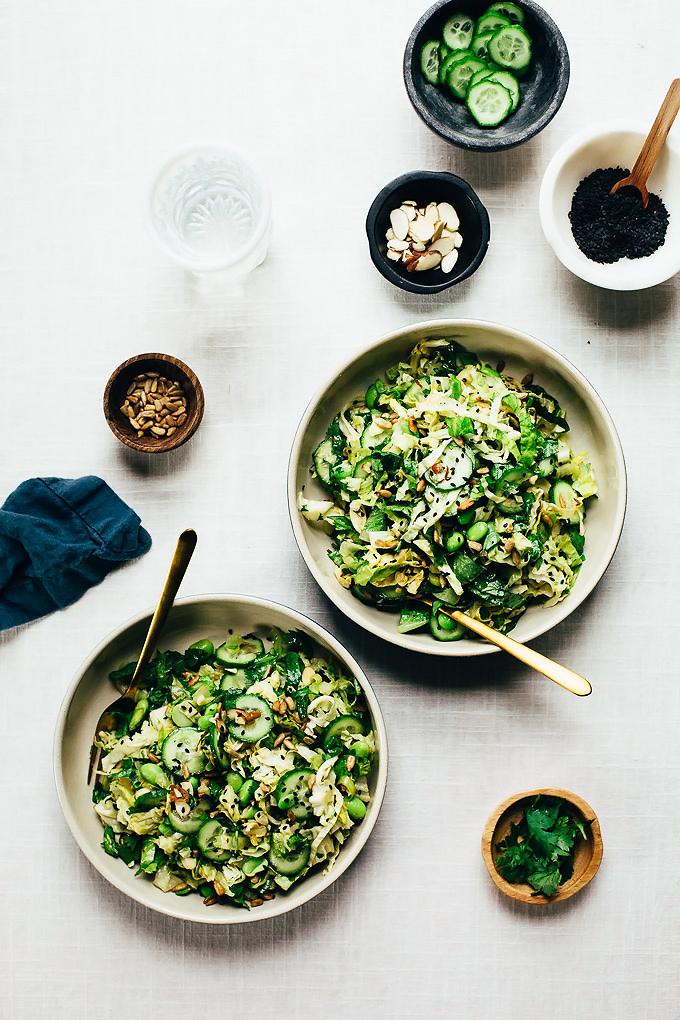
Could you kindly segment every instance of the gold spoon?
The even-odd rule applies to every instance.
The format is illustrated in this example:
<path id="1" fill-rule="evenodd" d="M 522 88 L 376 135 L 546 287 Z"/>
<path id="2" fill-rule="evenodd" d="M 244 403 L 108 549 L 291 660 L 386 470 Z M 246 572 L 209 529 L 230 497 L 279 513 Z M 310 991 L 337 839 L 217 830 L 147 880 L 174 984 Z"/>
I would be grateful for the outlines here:
<path id="1" fill-rule="evenodd" d="M 517 641 L 458 610 L 440 605 L 437 612 L 447 616 L 531 667 L 568 691 L 579 696 L 588 696 L 592 690 L 591 684 L 585 678 Z M 422 597 L 412 600 L 432 606 L 435 599 L 427 597 Z"/>
<path id="2" fill-rule="evenodd" d="M 610 192 L 611 195 L 623 187 L 630 186 L 635 187 L 641 194 L 644 208 L 647 208 L 649 197 L 646 185 L 647 180 L 665 143 L 668 134 L 680 107 L 680 79 L 675 78 L 671 85 L 631 172 L 628 176 L 615 183 Z"/>
<path id="3" fill-rule="evenodd" d="M 110 731 L 116 728 L 115 715 L 127 714 L 134 709 L 135 699 L 143 672 L 153 652 L 195 548 L 197 540 L 196 532 L 192 529 L 186 529 L 179 537 L 170 568 L 134 671 L 127 688 L 119 698 L 106 708 L 100 717 L 95 729 L 95 740 L 100 731 Z M 93 741 L 88 770 L 88 784 L 91 779 L 99 760 L 101 750 Z"/>

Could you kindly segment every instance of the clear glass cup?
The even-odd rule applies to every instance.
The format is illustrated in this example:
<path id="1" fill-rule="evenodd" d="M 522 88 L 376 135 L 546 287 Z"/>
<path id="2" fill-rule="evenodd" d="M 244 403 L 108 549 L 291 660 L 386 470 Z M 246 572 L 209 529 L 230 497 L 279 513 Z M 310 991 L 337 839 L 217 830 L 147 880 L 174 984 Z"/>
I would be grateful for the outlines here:
<path id="1" fill-rule="evenodd" d="M 220 278 L 236 279 L 245 275 L 262 263 L 266 255 L 271 229 L 271 200 L 268 186 L 258 171 L 236 150 L 218 145 L 203 145 L 178 153 L 164 166 L 151 186 L 148 207 L 150 228 L 156 240 L 171 259 L 198 275 L 219 274 Z"/>

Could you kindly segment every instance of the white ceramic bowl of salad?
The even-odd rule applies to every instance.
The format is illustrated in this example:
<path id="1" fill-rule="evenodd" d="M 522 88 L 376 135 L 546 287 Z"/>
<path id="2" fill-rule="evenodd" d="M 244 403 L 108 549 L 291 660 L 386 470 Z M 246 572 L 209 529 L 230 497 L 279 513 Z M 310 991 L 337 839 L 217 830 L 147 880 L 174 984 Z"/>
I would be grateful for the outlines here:
<path id="1" fill-rule="evenodd" d="M 58 796 L 68 825 L 83 852 L 101 875 L 138 903 L 176 918 L 213 924 L 243 923 L 278 916 L 312 899 L 339 878 L 361 851 L 378 818 L 387 779 L 387 736 L 377 700 L 361 667 L 332 635 L 296 611 L 263 599 L 243 595 L 204 595 L 176 600 L 162 634 L 161 649 L 182 653 L 196 642 L 208 641 L 217 651 L 223 642 L 229 650 L 221 656 L 243 660 L 242 666 L 218 666 L 224 675 L 217 688 L 243 687 L 254 648 L 256 656 L 277 650 L 271 648 L 272 629 L 300 635 L 307 644 L 298 659 L 289 660 L 290 669 L 304 669 L 312 654 L 316 664 L 298 681 L 301 686 L 321 683 L 321 696 L 312 693 L 305 702 L 313 735 L 305 743 L 298 734 L 299 753 L 279 742 L 271 748 L 251 738 L 234 741 L 233 725 L 245 725 L 237 691 L 222 696 L 237 699 L 229 717 L 225 699 L 222 717 L 227 729 L 204 729 L 190 706 L 196 702 L 207 718 L 212 710 L 198 690 L 212 672 L 210 663 L 199 666 L 200 683 L 189 684 L 181 709 L 164 712 L 164 697 L 125 741 L 104 750 L 96 781 L 108 784 L 100 792 L 115 791 L 108 811 L 106 797 L 93 805 L 93 786 L 87 784 L 89 754 L 95 726 L 101 713 L 118 695 L 108 675 L 125 663 L 136 660 L 151 618 L 150 610 L 123 624 L 99 644 L 78 671 L 59 711 L 53 758 Z M 269 725 L 271 745 L 283 719 L 293 710 L 274 698 L 269 686 L 280 667 L 277 664 L 253 692 L 243 696 L 261 710 L 247 725 Z M 121 747 L 132 762 L 132 778 L 124 783 L 138 805 L 161 798 L 167 806 L 129 811 L 110 777 L 123 766 Z M 101 844 L 111 840 L 119 847 L 133 818 L 136 830 L 143 829 L 133 867 L 109 854 Z M 284 867 L 274 875 L 266 848 L 285 832 L 299 830 L 292 852 L 286 847 Z M 342 729 L 335 762 L 313 760 L 325 732 Z M 356 697 L 356 710 L 365 723 L 363 737 L 358 722 L 354 734 L 332 702 Z M 177 739 L 201 732 L 206 763 L 182 755 Z M 183 841 L 204 872 L 179 869 Z M 181 876 L 194 875 L 203 891 L 174 891 Z M 264 806 L 284 828 L 263 835 Z M 239 849 L 229 853 L 221 848 L 220 836 L 234 834 Z M 147 874 L 136 874 L 142 852 L 152 862 Z M 183 781 L 190 798 L 185 809 L 176 799 Z M 240 878 L 234 872 L 236 856 L 250 863 Z M 353 789 L 348 782 L 353 773 L 340 774 L 342 761 L 358 774 Z M 160 724 L 163 739 L 149 743 L 146 735 Z M 235 906 L 233 896 L 254 899 L 252 907 Z M 216 897 L 214 881 L 234 886 Z M 234 790 L 234 770 L 246 773 L 239 788 Z M 359 688 L 326 677 L 355 678 Z M 111 821 L 124 808 L 124 826 Z M 257 761 L 249 798 L 248 776 Z M 251 636 L 234 646 L 234 634 Z M 213 772 L 219 788 L 207 789 Z M 311 855 L 299 870 L 300 853 Z M 313 867 L 317 853 L 329 855 Z M 337 822 L 344 841 L 335 836 Z M 175 712 L 188 713 L 189 718 L 176 717 Z M 150 747 L 159 753 L 147 759 Z M 191 820 L 200 813 L 200 827 Z"/>
<path id="2" fill-rule="evenodd" d="M 462 588 L 451 575 L 470 560 L 482 565 L 473 581 L 478 587 L 487 579 L 489 593 L 500 577 L 505 585 L 515 578 L 512 594 L 502 590 L 498 604 L 507 604 L 522 613 L 510 633 L 520 642 L 530 641 L 559 623 L 583 602 L 601 578 L 615 552 L 625 516 L 626 480 L 624 459 L 616 429 L 600 397 L 578 370 L 557 351 L 527 334 L 490 322 L 463 319 L 421 322 L 386 335 L 344 366 L 314 397 L 301 420 L 293 445 L 288 474 L 289 511 L 296 540 L 309 570 L 328 598 L 353 621 L 384 640 L 408 649 L 443 656 L 465 656 L 491 654 L 496 648 L 469 635 L 460 625 L 457 637 L 441 632 L 442 616 L 429 624 L 403 618 L 405 586 L 412 582 L 414 595 L 432 593 L 432 549 L 439 556 L 460 547 L 455 563 L 449 556 L 439 572 L 447 576 L 435 578 L 444 591 L 444 600 L 454 604 L 461 599 L 448 588 Z M 385 370 L 408 359 L 416 344 L 433 339 L 453 340 L 493 368 L 504 361 L 504 375 L 519 380 L 533 372 L 533 383 L 554 397 L 566 414 L 569 425 L 567 444 L 575 454 L 586 454 L 581 467 L 592 466 L 585 492 L 592 490 L 592 472 L 597 484 L 597 498 L 577 499 L 580 509 L 571 519 L 582 529 L 583 503 L 587 506 L 585 536 L 579 536 L 585 556 L 567 596 L 549 601 L 548 594 L 558 591 L 558 582 L 550 587 L 550 561 L 544 568 L 539 547 L 531 551 L 528 543 L 538 536 L 518 536 L 527 530 L 516 515 L 500 522 L 487 508 L 496 494 L 474 503 L 472 522 L 463 519 L 468 488 L 490 472 L 486 465 L 478 475 L 473 466 L 490 464 L 473 453 L 467 463 L 467 489 L 438 484 L 431 476 L 451 461 L 452 479 L 460 466 L 458 455 L 467 456 L 469 449 L 460 437 L 452 442 L 447 432 L 426 449 L 438 449 L 427 463 L 423 450 L 416 449 L 418 487 L 408 483 L 400 466 L 387 482 L 392 493 L 374 486 L 372 494 L 362 487 L 368 508 L 336 498 L 337 488 L 325 486 L 312 465 L 336 415 L 356 397 L 365 393 L 377 379 L 385 380 Z M 536 515 L 541 507 L 557 522 L 544 539 L 544 547 L 553 550 L 553 536 L 561 525 L 562 509 L 553 505 L 555 483 L 563 487 L 564 477 L 550 485 L 550 471 L 543 468 L 537 481 L 519 479 L 524 487 L 544 486 L 546 503 L 536 503 Z M 405 520 L 412 519 L 407 531 L 388 514 L 377 527 L 360 516 L 370 517 L 377 498 L 383 511 L 392 503 L 408 505 Z M 526 590 L 530 562 L 539 564 L 543 598 L 523 601 L 513 592 Z M 338 471 L 360 476 L 362 485 L 375 479 L 373 461 L 358 460 L 359 466 L 350 471 L 344 463 Z M 382 415 L 394 411 L 393 437 L 400 426 L 406 434 L 411 430 L 395 404 L 391 409 L 383 405 Z M 501 506 L 524 505 L 522 492 L 513 486 Z M 572 471 L 566 453 L 553 451 L 557 472 Z M 409 560 L 402 574 L 395 574 L 391 559 L 406 550 Z M 376 607 L 374 577 L 383 588 L 377 592 L 379 599 L 399 595 L 391 606 L 383 601 L 383 608 Z M 559 535 L 560 557 L 568 546 L 572 564 L 579 559 L 566 537 Z M 347 545 L 330 520 L 344 514 L 341 526 L 350 537 Z M 374 412 L 361 423 L 372 422 L 368 432 L 379 431 Z M 427 442 L 430 437 L 422 423 L 417 443 Z M 356 446 L 372 445 L 371 435 L 362 434 Z M 351 525 L 357 523 L 356 512 L 365 530 L 352 534 Z M 413 506 L 417 499 L 429 499 L 432 517 L 424 501 L 418 511 Z M 358 416 L 366 413 L 365 398 L 360 397 Z M 513 573 L 514 558 L 519 557 L 521 575 Z M 379 462 L 379 470 L 393 470 L 385 459 Z M 492 472 L 502 473 L 504 463 L 491 465 Z M 418 556 L 426 574 L 424 579 L 418 575 Z M 462 601 L 458 607 L 476 613 L 487 609 L 469 609 Z M 503 442 L 497 459 L 508 457 Z M 500 377 L 493 377 L 492 385 L 501 385 Z M 395 546 L 394 531 L 403 538 Z M 398 447 L 411 443 L 399 437 Z M 427 523 L 418 533 L 415 524 Z M 405 609 L 416 609 L 410 599 Z M 504 620 L 497 616 L 497 625 L 504 626 Z M 374 604 L 361 600 L 369 595 Z M 511 437 L 510 426 L 502 426 Z M 532 573 L 530 591 L 535 590 Z M 474 536 L 468 530 L 476 524 Z M 570 523 L 570 533 L 577 527 Z"/>

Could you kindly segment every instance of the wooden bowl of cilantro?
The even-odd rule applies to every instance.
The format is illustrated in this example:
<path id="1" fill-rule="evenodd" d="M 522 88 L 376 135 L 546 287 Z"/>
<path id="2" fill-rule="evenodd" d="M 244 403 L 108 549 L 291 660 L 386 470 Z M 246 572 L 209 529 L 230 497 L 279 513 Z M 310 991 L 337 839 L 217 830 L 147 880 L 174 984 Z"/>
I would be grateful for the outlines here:
<path id="1" fill-rule="evenodd" d="M 544 904 L 568 899 L 583 888 L 594 876 L 600 865 L 603 849 L 599 823 L 593 810 L 583 799 L 568 791 L 557 788 L 541 788 L 513 795 L 498 806 L 486 823 L 482 837 L 482 854 L 490 875 L 497 887 L 508 896 L 523 903 Z"/>

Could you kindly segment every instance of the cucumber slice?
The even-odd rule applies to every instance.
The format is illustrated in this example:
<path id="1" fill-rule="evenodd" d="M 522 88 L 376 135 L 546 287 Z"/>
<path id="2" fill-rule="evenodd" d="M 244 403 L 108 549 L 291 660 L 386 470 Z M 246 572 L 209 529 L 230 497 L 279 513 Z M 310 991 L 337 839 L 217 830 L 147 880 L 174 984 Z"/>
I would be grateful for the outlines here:
<path id="1" fill-rule="evenodd" d="M 219 765 L 224 769 L 231 769 L 231 757 L 225 751 L 223 745 L 223 740 L 221 735 L 214 725 L 210 732 L 210 743 L 213 756 Z"/>
<path id="2" fill-rule="evenodd" d="M 464 60 L 455 63 L 448 75 L 447 83 L 455 96 L 460 99 L 465 99 L 472 76 L 478 71 L 486 68 L 485 62 L 475 57 L 469 57 Z"/>
<path id="3" fill-rule="evenodd" d="M 300 768 L 285 773 L 278 782 L 274 793 L 278 806 L 282 811 L 292 812 L 297 820 L 306 820 L 312 813 L 310 798 L 309 776 L 315 776 L 315 770 L 308 768 Z"/>
<path id="4" fill-rule="evenodd" d="M 167 813 L 167 819 L 169 823 L 175 831 L 187 835 L 194 834 L 202 827 L 207 818 L 207 815 L 210 809 L 210 801 L 206 798 L 201 798 L 189 814 L 184 817 L 180 817 L 174 809 L 174 804 Z"/>
<path id="5" fill-rule="evenodd" d="M 470 48 L 474 56 L 480 59 L 486 60 L 488 56 L 488 43 L 494 33 L 492 30 L 475 36 L 471 43 Z"/>
<path id="6" fill-rule="evenodd" d="M 500 14 L 506 17 L 514 24 L 523 25 L 525 20 L 525 15 L 523 10 L 516 4 L 507 0 L 507 2 L 500 2 L 492 3 L 488 9 L 487 13 L 495 13 Z"/>
<path id="7" fill-rule="evenodd" d="M 461 487 L 470 477 L 474 469 L 473 460 L 467 452 L 456 444 L 451 444 L 441 455 L 438 462 L 431 467 L 425 474 L 426 481 L 435 488 L 441 491 L 445 491 Z"/>
<path id="8" fill-rule="evenodd" d="M 294 844 L 291 849 L 287 849 L 284 837 L 276 832 L 272 838 L 269 854 L 269 862 L 280 874 L 290 877 L 297 875 L 307 866 L 311 852 L 311 845 L 300 836 L 289 837 L 290 842 Z"/>
<path id="9" fill-rule="evenodd" d="M 192 727 L 199 713 L 195 707 L 186 699 L 181 702 L 172 706 L 170 713 L 170 717 L 177 727 Z"/>
<path id="10" fill-rule="evenodd" d="M 468 90 L 467 99 L 467 106 L 470 112 L 479 125 L 483 127 L 493 127 L 499 125 L 508 115 L 512 108 L 512 98 L 509 91 L 503 86 L 498 83 L 486 79 L 477 83 Z"/>
<path id="11" fill-rule="evenodd" d="M 437 640 L 444 641 L 453 641 L 461 639 L 465 634 L 466 628 L 461 624 L 442 613 L 438 612 L 443 603 L 437 600 L 433 603 L 432 614 L 430 620 L 430 629 L 432 634 Z"/>
<path id="12" fill-rule="evenodd" d="M 486 80 L 496 73 L 491 69 L 487 67 L 483 70 L 479 71 L 474 74 L 470 80 L 469 89 L 480 81 Z"/>
<path id="13" fill-rule="evenodd" d="M 242 724 L 236 721 L 229 721 L 229 731 L 235 739 L 249 743 L 254 743 L 263 738 L 271 731 L 274 723 L 274 711 L 266 701 L 258 696 L 245 694 L 236 699 L 233 707 L 245 713 L 254 712 L 259 712 L 258 716 L 250 722 Z"/>
<path id="14" fill-rule="evenodd" d="M 444 42 L 454 50 L 458 50 L 467 48 L 472 39 L 475 25 L 474 20 L 468 15 L 461 13 L 457 13 L 447 20 L 443 27 L 442 34 Z"/>
<path id="15" fill-rule="evenodd" d="M 328 746 L 332 740 L 340 737 L 343 732 L 352 734 L 365 735 L 365 729 L 363 724 L 357 716 L 344 715 L 337 718 L 328 724 L 323 734 L 322 741 L 324 748 Z"/>
<path id="16" fill-rule="evenodd" d="M 192 726 L 186 726 L 175 729 L 167 736 L 162 745 L 161 756 L 164 765 L 173 772 L 183 772 L 183 765 L 185 765 L 191 775 L 199 774 L 205 770 L 206 758 L 200 746 L 204 734 L 199 729 Z"/>
<path id="17" fill-rule="evenodd" d="M 240 666 L 250 663 L 264 654 L 263 642 L 255 637 L 244 637 L 234 634 L 229 637 L 225 642 L 216 649 L 215 656 L 220 664 L 230 666 Z"/>
<path id="18" fill-rule="evenodd" d="M 502 28 L 496 32 L 488 44 L 489 55 L 493 61 L 499 65 L 501 69 L 509 70 L 516 74 L 520 74 L 528 68 L 531 60 L 531 39 L 523 28 L 517 25 Z"/>
<path id="19" fill-rule="evenodd" d="M 198 830 L 197 839 L 198 846 L 204 856 L 208 859 L 215 862 L 222 862 L 228 859 L 232 855 L 232 850 L 223 848 L 219 845 L 218 841 L 223 835 L 230 836 L 231 834 L 220 822 L 215 819 L 210 819 L 202 824 Z"/>
<path id="20" fill-rule="evenodd" d="M 469 48 L 464 50 L 454 50 L 441 62 L 440 66 L 438 79 L 439 83 L 443 85 L 447 83 L 448 76 L 454 65 L 463 60 L 474 55 Z"/>
<path id="21" fill-rule="evenodd" d="M 505 16 L 497 12 L 488 12 L 479 18 L 476 28 L 476 34 L 478 35 L 489 32 L 494 33 L 500 29 L 511 25 L 511 21 Z"/>
<path id="22" fill-rule="evenodd" d="M 520 89 L 519 84 L 515 76 L 510 71 L 495 71 L 489 75 L 487 80 L 496 82 L 506 88 L 510 94 L 513 104 L 510 112 L 512 113 L 516 110 L 520 100 Z"/>
<path id="23" fill-rule="evenodd" d="M 316 473 L 320 481 L 330 488 L 330 474 L 331 466 L 335 461 L 335 457 L 330 439 L 324 439 L 318 446 L 313 454 L 313 461 Z"/>
<path id="24" fill-rule="evenodd" d="M 579 512 L 578 508 L 581 504 L 574 490 L 570 484 L 563 480 L 558 480 L 552 487 L 550 493 L 550 501 L 560 509 L 562 517 L 570 523 L 574 524 L 579 521 Z"/>
<path id="25" fill-rule="evenodd" d="M 423 45 L 420 56 L 421 68 L 423 74 L 427 81 L 436 85 L 438 82 L 438 76 L 440 60 L 440 45 L 438 41 L 430 40 Z M 373 405 L 368 404 L 369 407 Z"/>

